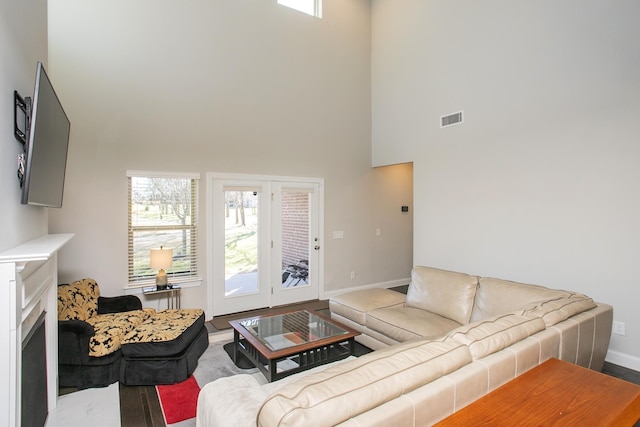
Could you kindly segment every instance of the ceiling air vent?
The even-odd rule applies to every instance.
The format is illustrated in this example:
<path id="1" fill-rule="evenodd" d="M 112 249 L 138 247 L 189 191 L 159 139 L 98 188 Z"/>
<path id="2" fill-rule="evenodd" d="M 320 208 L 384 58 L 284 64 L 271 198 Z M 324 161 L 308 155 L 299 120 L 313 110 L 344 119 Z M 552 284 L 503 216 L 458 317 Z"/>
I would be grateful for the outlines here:
<path id="1" fill-rule="evenodd" d="M 463 113 L 464 112 L 461 111 L 454 113 L 443 116 L 441 116 L 440 121 L 440 126 L 441 128 L 453 125 L 459 124 L 463 122 Z"/>

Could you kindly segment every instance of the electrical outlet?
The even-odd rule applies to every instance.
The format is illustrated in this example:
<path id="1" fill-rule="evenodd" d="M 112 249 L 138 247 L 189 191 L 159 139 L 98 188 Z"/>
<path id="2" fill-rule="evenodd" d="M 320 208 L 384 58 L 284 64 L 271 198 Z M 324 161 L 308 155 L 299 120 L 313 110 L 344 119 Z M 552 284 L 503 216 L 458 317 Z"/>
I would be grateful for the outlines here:
<path id="1" fill-rule="evenodd" d="M 614 321 L 613 324 L 613 332 L 618 335 L 625 336 L 626 334 L 626 330 L 625 323 L 620 321 Z"/>
<path id="2" fill-rule="evenodd" d="M 352 278 L 350 279 L 355 279 L 356 277 L 356 272 L 354 271 L 352 271 L 350 277 Z"/>

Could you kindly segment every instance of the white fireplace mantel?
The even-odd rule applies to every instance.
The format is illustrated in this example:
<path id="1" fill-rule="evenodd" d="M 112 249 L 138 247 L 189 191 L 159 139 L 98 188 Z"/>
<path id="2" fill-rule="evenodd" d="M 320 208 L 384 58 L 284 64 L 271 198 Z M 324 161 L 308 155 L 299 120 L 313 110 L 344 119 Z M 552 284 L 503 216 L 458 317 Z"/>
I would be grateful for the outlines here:
<path id="1" fill-rule="evenodd" d="M 21 354 L 23 341 L 41 313 L 46 312 L 45 320 L 47 364 L 47 393 L 48 411 L 54 410 L 57 401 L 57 252 L 72 238 L 74 234 L 49 234 L 33 240 L 4 252 L 0 253 L 0 427 L 21 425 Z"/>

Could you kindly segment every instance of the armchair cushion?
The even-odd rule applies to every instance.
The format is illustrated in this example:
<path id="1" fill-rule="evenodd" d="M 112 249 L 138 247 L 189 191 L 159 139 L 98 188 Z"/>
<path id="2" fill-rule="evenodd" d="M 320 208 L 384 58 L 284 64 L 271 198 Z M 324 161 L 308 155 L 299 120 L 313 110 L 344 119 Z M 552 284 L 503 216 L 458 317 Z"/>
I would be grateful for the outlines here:
<path id="1" fill-rule="evenodd" d="M 124 336 L 147 319 L 156 311 L 152 309 L 146 309 L 142 310 L 137 310 L 120 313 L 110 313 L 97 315 L 85 321 L 94 328 L 95 334 L 90 338 L 89 345 L 89 356 L 98 357 L 112 353 L 120 349 Z"/>
<path id="2" fill-rule="evenodd" d="M 69 284 L 59 285 L 57 290 L 58 294 L 58 320 L 86 320 L 98 313 L 98 308 L 99 288 L 94 279 L 86 278 Z"/>

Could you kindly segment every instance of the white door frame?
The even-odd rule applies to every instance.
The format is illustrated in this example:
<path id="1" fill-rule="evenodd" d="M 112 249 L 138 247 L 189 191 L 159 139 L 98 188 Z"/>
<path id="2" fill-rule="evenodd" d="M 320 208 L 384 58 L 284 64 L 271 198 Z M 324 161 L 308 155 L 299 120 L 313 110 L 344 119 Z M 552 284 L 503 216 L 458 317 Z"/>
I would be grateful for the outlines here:
<path id="1" fill-rule="evenodd" d="M 272 279 L 273 287 L 271 299 L 273 305 L 284 305 L 319 298 L 320 284 L 318 272 L 320 254 L 322 249 L 320 231 L 318 221 L 318 197 L 319 187 L 317 183 L 302 182 L 298 181 L 294 182 L 286 182 L 272 181 L 272 206 L 273 210 L 272 219 L 273 244 L 272 249 L 272 267 L 278 274 L 278 278 L 282 278 L 282 239 L 277 237 L 282 235 L 282 224 L 277 214 L 281 209 L 281 200 L 282 192 L 287 190 L 307 192 L 312 195 L 309 201 L 309 212 L 317 212 L 309 216 L 309 239 L 307 243 L 309 248 L 308 261 L 309 280 L 307 285 L 284 288 L 279 281 L 280 286 L 276 286 L 275 275 Z M 317 251 L 313 247 L 318 247 Z"/>
<path id="2" fill-rule="evenodd" d="M 223 190 L 223 185 L 219 183 L 223 180 L 225 185 L 234 185 L 238 186 L 247 185 L 252 186 L 268 184 L 264 186 L 265 196 L 267 191 L 271 192 L 271 182 L 299 183 L 313 185 L 317 190 L 317 202 L 318 236 L 317 267 L 316 271 L 318 283 L 318 299 L 324 295 L 324 246 L 322 240 L 324 233 L 324 180 L 320 178 L 280 176 L 243 174 L 219 173 L 211 172 L 206 174 L 206 240 L 207 290 L 207 316 L 212 317 L 219 314 L 213 309 L 216 307 L 214 289 L 217 280 L 224 280 L 224 247 L 219 247 L 219 242 L 223 240 L 224 229 L 219 228 L 220 216 L 223 210 L 216 205 L 216 192 Z M 281 271 L 273 266 L 273 262 L 262 264 L 259 268 L 269 279 L 261 274 L 261 279 L 271 283 L 281 283 L 281 281 L 274 281 L 276 277 L 281 277 Z M 262 293 L 259 297 L 265 299 L 263 306 L 272 306 L 274 301 L 270 291 L 266 294 Z M 272 236 L 268 235 L 268 240 L 272 241 Z M 260 250 L 265 250 L 261 246 Z M 271 214 L 263 212 L 267 215 Z"/>

